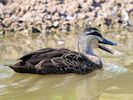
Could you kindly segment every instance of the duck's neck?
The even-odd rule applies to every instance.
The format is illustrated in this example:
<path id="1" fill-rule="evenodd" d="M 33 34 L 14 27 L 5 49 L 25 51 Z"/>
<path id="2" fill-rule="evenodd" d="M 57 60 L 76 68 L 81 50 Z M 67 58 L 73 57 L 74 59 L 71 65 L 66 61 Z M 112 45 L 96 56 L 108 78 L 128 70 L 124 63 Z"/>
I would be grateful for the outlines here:
<path id="1" fill-rule="evenodd" d="M 89 41 L 87 37 L 83 38 L 83 39 L 79 37 L 78 44 L 78 50 L 79 52 L 85 54 L 83 55 L 87 55 L 96 56 L 93 51 L 92 43 L 91 38 Z"/>
<path id="2" fill-rule="evenodd" d="M 84 44 L 80 45 L 79 46 L 78 51 L 81 53 L 85 54 L 83 55 L 96 56 L 94 53 L 92 48 L 90 48 L 92 47 Z"/>
<path id="3" fill-rule="evenodd" d="M 90 38 L 89 40 L 86 36 L 84 39 L 80 38 L 79 37 L 78 44 L 78 50 L 79 52 L 84 54 L 84 55 L 88 57 L 88 59 L 89 59 L 93 62 L 99 65 L 103 63 L 102 62 L 99 58 L 100 57 L 96 56 L 93 50 L 93 46 L 94 46 L 92 42 L 94 41 Z"/>

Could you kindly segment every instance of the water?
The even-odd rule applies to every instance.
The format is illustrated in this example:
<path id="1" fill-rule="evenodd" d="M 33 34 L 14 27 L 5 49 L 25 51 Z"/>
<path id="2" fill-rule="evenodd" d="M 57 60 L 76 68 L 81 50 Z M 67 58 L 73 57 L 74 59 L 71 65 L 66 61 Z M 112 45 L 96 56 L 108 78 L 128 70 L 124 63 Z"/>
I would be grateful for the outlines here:
<path id="1" fill-rule="evenodd" d="M 19 35 L 14 34 L 5 36 L 0 38 L 0 53 L 1 51 L 0 58 L 0 94 L 0 100 L 133 100 L 133 38 L 132 34 L 131 32 L 128 36 L 126 35 L 122 38 L 117 39 L 117 38 L 112 38 L 120 43 L 117 47 L 109 47 L 114 50 L 114 55 L 112 55 L 100 50 L 96 50 L 97 53 L 104 62 L 104 66 L 103 70 L 98 70 L 88 74 L 84 75 L 71 74 L 53 75 L 44 75 L 24 74 L 16 73 L 9 68 L 8 66 L 4 66 L 3 64 L 10 64 L 14 63 L 16 58 L 19 57 L 28 52 L 36 50 L 40 48 L 53 46 L 51 47 L 65 47 L 71 49 L 76 50 L 75 35 L 73 36 L 60 36 L 60 38 L 59 38 L 55 35 L 51 37 L 46 38 L 38 35 L 36 36 L 29 36 L 24 34 L 17 36 Z M 61 44 L 57 44 L 59 40 L 64 40 Z M 111 36 L 107 36 L 105 37 L 111 38 L 114 36 L 112 35 Z M 70 42 L 71 40 L 71 44 L 70 46 Z M 64 45 L 62 45 L 63 43 L 64 41 Z"/>

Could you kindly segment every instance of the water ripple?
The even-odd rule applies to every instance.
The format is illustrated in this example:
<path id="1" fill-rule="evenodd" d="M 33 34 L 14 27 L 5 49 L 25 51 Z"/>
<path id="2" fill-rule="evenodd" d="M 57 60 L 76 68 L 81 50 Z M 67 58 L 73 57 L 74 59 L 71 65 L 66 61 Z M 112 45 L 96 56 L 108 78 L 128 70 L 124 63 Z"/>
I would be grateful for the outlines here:
<path id="1" fill-rule="evenodd" d="M 103 80 L 113 77 L 117 75 L 119 75 L 123 73 L 125 73 L 129 70 L 128 69 L 120 65 L 111 63 L 108 63 L 104 64 L 103 70 L 100 74 L 100 76 L 99 74 L 97 78 L 101 80 Z"/>
<path id="2" fill-rule="evenodd" d="M 0 65 L 0 79 L 2 79 L 7 78 L 12 76 L 14 72 L 7 66 L 1 65 Z"/>

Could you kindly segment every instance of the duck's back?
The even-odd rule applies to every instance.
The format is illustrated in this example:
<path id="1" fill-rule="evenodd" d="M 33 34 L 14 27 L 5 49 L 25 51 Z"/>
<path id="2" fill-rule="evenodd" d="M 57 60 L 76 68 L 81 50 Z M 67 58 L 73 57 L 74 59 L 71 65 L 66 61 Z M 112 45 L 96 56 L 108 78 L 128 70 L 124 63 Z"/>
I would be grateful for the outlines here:
<path id="1" fill-rule="evenodd" d="M 30 53 L 18 59 L 19 61 L 14 65 L 10 66 L 14 71 L 22 73 L 27 73 L 44 74 L 52 74 L 75 73 L 80 73 L 82 74 L 87 73 L 99 68 L 99 65 L 98 65 L 94 63 L 90 60 L 84 55 L 81 53 L 80 53 L 66 49 L 60 49 L 44 48 L 46 49 L 42 49 L 35 52 Z"/>

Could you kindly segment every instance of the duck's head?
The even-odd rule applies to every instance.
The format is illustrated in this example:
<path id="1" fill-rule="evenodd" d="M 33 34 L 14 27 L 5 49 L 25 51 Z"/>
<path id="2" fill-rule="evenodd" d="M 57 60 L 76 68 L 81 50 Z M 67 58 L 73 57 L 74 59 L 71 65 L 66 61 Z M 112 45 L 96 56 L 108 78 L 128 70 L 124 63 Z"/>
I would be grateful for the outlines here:
<path id="1" fill-rule="evenodd" d="M 95 48 L 99 48 L 103 50 L 112 54 L 114 53 L 108 48 L 100 44 L 113 45 L 111 46 L 116 45 L 117 45 L 117 43 L 106 39 L 102 36 L 100 30 L 96 29 L 98 28 L 92 27 L 90 27 L 83 30 L 85 31 L 81 32 L 83 33 L 79 35 L 79 42 L 78 40 L 79 51 L 83 53 L 90 54 L 94 54 L 93 49 Z"/>

